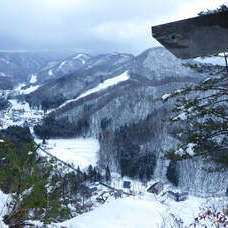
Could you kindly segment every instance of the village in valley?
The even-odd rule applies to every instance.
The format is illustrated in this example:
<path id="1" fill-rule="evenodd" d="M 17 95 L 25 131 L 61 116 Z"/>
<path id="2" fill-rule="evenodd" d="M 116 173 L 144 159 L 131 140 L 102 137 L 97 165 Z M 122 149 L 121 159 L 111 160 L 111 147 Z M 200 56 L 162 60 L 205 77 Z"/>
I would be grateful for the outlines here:
<path id="1" fill-rule="evenodd" d="M 39 123 L 43 117 L 45 113 L 41 110 L 35 110 L 30 108 L 29 104 L 25 101 L 21 100 L 17 100 L 17 91 L 7 90 L 0 90 L 0 97 L 4 98 L 9 101 L 9 104 L 7 109 L 0 110 L 0 129 L 4 129 L 8 127 L 9 126 L 15 125 L 17 126 L 32 127 Z"/>
<path id="2" fill-rule="evenodd" d="M 228 228 L 228 37 L 228 4 L 216 8 L 204 3 L 201 8 L 193 2 L 167 4 L 144 0 L 139 5 L 127 0 L 117 4 L 112 0 L 103 8 L 95 6 L 92 2 L 80 1 L 75 6 L 72 0 L 38 1 L 34 6 L 32 1 L 22 0 L 19 5 L 6 2 L 0 0 L 0 19 L 5 20 L 2 40 L 0 39 L 0 227 L 93 228 Z M 7 27 L 11 28 L 14 18 L 22 19 L 21 23 L 15 22 L 15 31 L 20 30 L 14 37 L 12 30 L 7 34 Z M 146 44 L 145 35 L 150 34 L 151 41 Z M 31 43 L 31 47 L 20 47 L 20 42 L 27 44 Z M 11 9 L 16 17 L 8 18 L 7 14 L 11 15 Z M 24 40 L 20 40 L 23 31 L 25 35 Z M 71 28 L 77 21 L 77 28 Z M 27 15 L 24 9 L 32 13 Z M 20 15 L 20 9 L 26 16 Z M 41 16 L 47 23 L 43 23 Z M 93 13 L 90 19 L 91 9 Z"/>

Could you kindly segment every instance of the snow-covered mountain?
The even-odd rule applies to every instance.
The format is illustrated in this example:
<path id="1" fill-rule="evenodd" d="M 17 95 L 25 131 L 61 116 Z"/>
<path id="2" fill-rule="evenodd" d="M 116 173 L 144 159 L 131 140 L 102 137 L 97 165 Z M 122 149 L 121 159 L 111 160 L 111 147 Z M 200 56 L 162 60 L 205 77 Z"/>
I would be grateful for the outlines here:
<path id="1" fill-rule="evenodd" d="M 74 99 L 81 94 L 86 91 L 93 88 L 105 80 L 119 75 L 129 69 L 134 58 L 132 55 L 126 54 L 106 54 L 89 58 L 86 62 L 82 61 L 75 57 L 65 60 L 58 65 L 56 69 L 58 69 L 62 65 L 67 67 L 72 61 L 77 64 L 70 70 L 74 72 L 65 74 L 61 73 L 59 77 L 53 74 L 53 75 L 49 76 L 54 78 L 46 83 L 33 93 L 32 93 L 26 98 L 32 106 L 40 106 L 44 101 L 47 105 L 47 108 L 54 108 L 60 105 L 64 102 L 70 99 Z M 53 69 L 52 72 L 56 72 Z M 82 57 L 78 55 L 77 56 Z"/>
<path id="2" fill-rule="evenodd" d="M 57 121 L 68 121 L 71 125 L 75 126 L 75 134 L 79 136 L 98 138 L 100 143 L 99 162 L 100 167 L 105 167 L 107 163 L 111 166 L 113 171 L 120 171 L 121 168 L 118 159 L 120 149 L 131 153 L 132 149 L 135 155 L 131 155 L 133 160 L 140 165 L 143 156 L 137 156 L 148 154 L 151 156 L 151 172 L 153 177 L 172 182 L 183 189 L 199 195 L 204 194 L 222 194 L 226 191 L 227 181 L 224 177 L 228 173 L 207 173 L 208 167 L 213 167 L 213 163 L 205 164 L 201 159 L 194 159 L 191 161 L 185 161 L 171 162 L 164 159 L 164 152 L 173 148 L 178 142 L 173 138 L 169 134 L 171 127 L 168 121 L 170 110 L 172 103 L 164 104 L 159 100 L 165 94 L 190 84 L 195 83 L 208 76 L 208 72 L 204 73 L 200 73 L 188 66 L 191 62 L 183 61 L 179 60 L 163 48 L 156 48 L 147 50 L 140 55 L 135 57 L 127 54 L 114 54 L 102 55 L 90 58 L 83 67 L 73 73 L 51 81 L 46 84 L 27 96 L 27 99 L 33 107 L 43 105 L 44 108 L 48 110 L 49 116 Z"/>
<path id="3" fill-rule="evenodd" d="M 25 82 L 29 82 L 32 76 L 38 72 L 45 67 L 50 66 L 54 63 L 56 63 L 60 61 L 73 53 L 74 52 L 68 51 L 69 52 L 59 51 L 49 51 L 51 52 L 45 51 L 41 51 L 39 52 L 0 52 L 0 77 L 9 77 L 11 80 L 13 85 L 17 85 L 19 83 Z"/>
<path id="4" fill-rule="evenodd" d="M 91 209 L 87 214 L 73 213 L 76 217 L 65 221 L 61 220 L 55 220 L 56 224 L 49 224 L 55 227 L 136 227 L 140 226 L 147 227 L 187 227 L 197 221 L 195 218 L 201 214 L 203 218 L 210 208 L 220 211 L 216 215 L 221 216 L 227 207 L 228 169 L 218 170 L 213 162 L 197 157 L 190 160 L 171 161 L 165 158 L 166 152 L 176 147 L 179 141 L 171 135 L 176 126 L 172 126 L 169 121 L 171 110 L 174 106 L 174 101 L 163 103 L 161 97 L 165 98 L 173 91 L 194 83 L 211 75 L 216 75 L 223 71 L 225 67 L 208 65 L 196 60 L 182 62 L 163 48 L 152 48 L 137 56 L 123 53 L 116 53 L 93 56 L 77 53 L 65 58 L 25 54 L 18 56 L 4 54 L 4 68 L 0 68 L 0 93 L 2 98 L 1 103 L 4 107 L 0 112 L 0 128 L 4 129 L 13 125 L 29 127 L 36 143 L 41 145 L 39 154 L 43 156 L 54 156 L 64 162 L 70 163 L 84 171 L 91 165 L 102 171 L 107 171 L 107 167 L 111 169 L 111 179 L 104 184 L 100 182 L 91 183 L 88 178 L 88 186 L 91 191 L 91 197 L 82 204 Z M 153 194 L 147 190 L 156 184 L 163 186 L 160 193 Z M 134 195 L 130 196 L 124 186 L 125 181 L 130 181 L 131 189 L 129 193 Z M 3 194 L 0 190 L 0 197 L 5 205 L 9 195 Z M 187 197 L 180 202 L 175 196 L 180 193 Z M 30 221 L 38 227 L 45 226 L 41 221 Z M 7 212 L 2 209 L 0 217 L 0 224 Z M 210 227 L 213 221 L 204 219 L 203 223 Z M 24 73 L 17 75 L 17 70 Z M 12 75 L 7 74 L 11 69 Z M 0 143 L 5 141 L 0 138 Z"/>
<path id="5" fill-rule="evenodd" d="M 49 80 L 53 80 L 61 77 L 65 75 L 70 74 L 82 68 L 91 57 L 90 55 L 83 53 L 77 53 L 60 61 L 56 61 L 48 62 L 48 64 L 40 69 L 36 74 L 37 80 L 40 82 L 44 82 Z"/>
<path id="6" fill-rule="evenodd" d="M 136 161 L 135 169 L 140 170 L 143 155 L 149 154 L 151 160 L 150 167 L 151 175 L 164 181 L 169 181 L 185 190 L 198 194 L 221 194 L 225 192 L 228 183 L 226 178 L 227 172 L 209 173 L 205 171 L 215 164 L 205 164 L 201 159 L 194 159 L 188 162 L 184 161 L 172 162 L 164 159 L 165 151 L 171 149 L 177 145 L 178 141 L 170 136 L 171 127 L 168 121 L 172 103 L 163 104 L 159 99 L 165 94 L 200 80 L 207 77 L 210 72 L 207 68 L 200 72 L 190 66 L 196 62 L 181 61 L 163 48 L 152 48 L 137 56 L 123 53 L 116 53 L 94 56 L 78 53 L 59 61 L 50 61 L 35 72 L 31 73 L 24 88 L 20 90 L 31 107 L 42 107 L 47 113 L 47 117 L 53 120 L 66 123 L 73 129 L 72 136 L 91 137 L 98 139 L 100 144 L 99 159 L 99 167 L 105 167 L 108 163 L 113 171 L 120 171 L 121 167 L 118 158 L 120 151 L 133 152 L 132 159 Z M 60 128 L 57 136 L 62 134 Z"/>

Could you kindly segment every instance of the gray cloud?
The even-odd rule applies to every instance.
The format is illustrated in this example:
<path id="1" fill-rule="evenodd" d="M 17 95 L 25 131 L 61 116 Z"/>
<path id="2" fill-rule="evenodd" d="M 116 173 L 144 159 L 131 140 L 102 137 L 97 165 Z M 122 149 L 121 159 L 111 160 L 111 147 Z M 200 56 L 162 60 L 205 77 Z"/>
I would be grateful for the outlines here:
<path id="1" fill-rule="evenodd" d="M 212 0 L 203 1 L 193 0 L 174 0 L 170 1 L 164 0 L 65 0 L 0 0 L 0 49 L 27 49 L 31 50 L 48 49 L 83 49 L 95 52 L 102 52 L 117 51 L 137 53 L 147 48 L 157 45 L 156 41 L 151 38 L 150 30 L 150 26 L 196 15 L 201 10 L 207 8 L 213 8 L 225 2 L 221 0 L 216 1 Z"/>

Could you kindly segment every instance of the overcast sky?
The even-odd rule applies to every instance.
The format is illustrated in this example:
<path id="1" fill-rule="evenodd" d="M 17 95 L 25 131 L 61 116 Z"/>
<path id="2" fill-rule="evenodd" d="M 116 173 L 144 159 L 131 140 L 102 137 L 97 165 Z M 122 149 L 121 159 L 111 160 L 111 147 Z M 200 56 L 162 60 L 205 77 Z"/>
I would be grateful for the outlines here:
<path id="1" fill-rule="evenodd" d="M 221 0 L 122 0 L 0 0 L 0 49 L 15 50 L 41 50 L 45 49 L 58 50 L 65 49 L 82 50 L 99 53 L 106 52 L 128 52 L 137 54 L 147 48 L 159 45 L 151 36 L 150 26 L 187 18 L 192 16 L 196 16 L 199 11 L 206 9 L 212 9 L 217 7 L 227 1 Z"/>

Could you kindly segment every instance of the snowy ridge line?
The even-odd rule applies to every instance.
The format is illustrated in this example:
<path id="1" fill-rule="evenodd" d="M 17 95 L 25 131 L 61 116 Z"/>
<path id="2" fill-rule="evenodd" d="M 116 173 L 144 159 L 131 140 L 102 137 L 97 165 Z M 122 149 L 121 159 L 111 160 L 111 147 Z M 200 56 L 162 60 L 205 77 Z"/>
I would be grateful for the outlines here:
<path id="1" fill-rule="evenodd" d="M 64 107 L 68 104 L 76 101 L 95 93 L 105 90 L 110 87 L 114 86 L 122 82 L 129 80 L 130 78 L 128 71 L 125 71 L 125 72 L 117 76 L 104 80 L 104 81 L 93 88 L 88 90 L 80 95 L 76 98 L 68 100 L 62 104 L 57 108 L 56 109 L 52 109 L 47 113 L 49 114 L 60 109 Z"/>
<path id="2" fill-rule="evenodd" d="M 37 144 L 35 141 L 35 145 L 37 146 L 36 150 L 39 149 L 41 150 L 49 156 L 52 156 L 50 157 L 54 158 L 63 164 L 71 169 L 77 173 L 82 174 L 83 174 L 83 172 L 79 170 L 78 170 L 68 163 L 58 158 L 47 151 L 43 148 L 42 148 L 40 144 Z M 133 196 L 133 194 L 129 193 L 119 189 L 117 189 L 109 185 L 99 181 L 99 184 L 112 190 L 120 192 L 128 196 Z"/>

